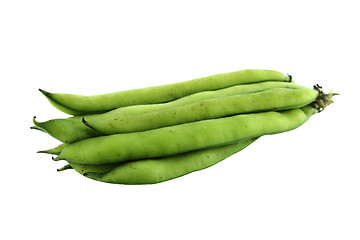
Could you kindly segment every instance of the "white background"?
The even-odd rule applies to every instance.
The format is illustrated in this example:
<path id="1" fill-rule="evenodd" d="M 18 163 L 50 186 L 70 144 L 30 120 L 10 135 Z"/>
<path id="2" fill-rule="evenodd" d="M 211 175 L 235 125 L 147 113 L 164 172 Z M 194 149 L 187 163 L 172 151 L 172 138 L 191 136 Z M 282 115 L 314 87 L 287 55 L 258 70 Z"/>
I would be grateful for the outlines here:
<path id="1" fill-rule="evenodd" d="M 0 235 L 2 239 L 134 239 L 268 239 L 360 239 L 360 182 L 358 100 L 359 82 L 359 15 L 356 1 L 255 1 L 77 1 L 26 1 L 6 0 L 0 2 L 0 23 L 1 137 L 1 228 Z M 333 90 L 342 94 L 325 111 L 312 117 L 305 125 L 293 131 L 277 135 L 263 137 L 243 151 L 208 169 L 160 184 L 141 186 L 113 185 L 92 181 L 70 170 L 59 173 L 55 170 L 66 163 L 52 161 L 50 156 L 35 152 L 56 146 L 59 142 L 44 133 L 30 129 L 34 115 L 41 121 L 68 116 L 51 106 L 38 90 L 89 95 L 170 83 L 248 68 L 272 69 L 291 74 L 297 83 L 309 87 L 318 83 L 327 91 Z"/>

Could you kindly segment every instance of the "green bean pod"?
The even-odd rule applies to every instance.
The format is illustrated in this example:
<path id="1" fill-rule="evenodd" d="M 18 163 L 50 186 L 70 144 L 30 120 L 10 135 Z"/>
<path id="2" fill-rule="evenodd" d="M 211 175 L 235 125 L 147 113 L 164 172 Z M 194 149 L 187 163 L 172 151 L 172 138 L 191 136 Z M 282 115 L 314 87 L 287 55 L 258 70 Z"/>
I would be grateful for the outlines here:
<path id="1" fill-rule="evenodd" d="M 137 105 L 120 108 L 101 114 L 86 115 L 86 120 L 90 122 L 98 122 L 117 117 L 117 116 L 134 115 L 149 113 L 168 109 L 194 103 L 201 101 L 227 96 L 231 96 L 248 93 L 254 93 L 268 90 L 276 88 L 293 89 L 303 89 L 304 87 L 291 82 L 262 82 L 260 83 L 246 84 L 233 86 L 223 89 L 211 91 L 207 91 L 194 94 L 169 102 L 157 104 Z M 83 116 L 74 116 L 66 119 L 52 119 L 48 121 L 42 122 L 33 121 L 35 125 L 34 127 L 42 128 L 42 130 L 61 142 L 67 143 L 71 143 L 85 139 L 103 135 L 99 132 L 91 129 L 85 125 L 81 120 Z"/>
<path id="2" fill-rule="evenodd" d="M 257 138 L 248 139 L 235 143 L 223 146 L 189 152 L 173 156 L 155 159 L 146 159 L 118 164 L 106 165 L 89 165 L 70 163 L 71 167 L 81 174 L 92 179 L 104 182 L 118 184 L 153 184 L 162 182 L 177 178 L 188 174 L 197 171 L 210 167 L 221 161 L 242 150 L 254 142 Z"/>
<path id="3" fill-rule="evenodd" d="M 289 90 L 289 89 L 278 88 L 260 92 L 223 97 L 202 101 L 178 107 L 145 114 L 131 115 L 120 115 L 114 118 L 108 119 L 98 122 L 92 122 L 84 119 L 84 123 L 92 129 L 103 134 L 110 135 L 108 134 L 126 133 L 142 131 L 181 124 L 209 119 L 213 119 L 246 113 L 251 113 L 269 111 L 276 111 L 302 107 L 311 103 L 317 98 L 318 92 L 313 89 L 305 88 Z"/>
<path id="4" fill-rule="evenodd" d="M 267 81 L 276 81 L 287 82 L 291 81 L 291 77 L 276 71 L 270 70 L 248 69 L 234 72 L 218 74 L 210 76 L 177 83 L 149 87 L 97 95 L 87 96 L 72 94 L 51 93 L 43 90 L 40 90 L 46 97 L 52 105 L 61 111 L 73 115 L 81 115 L 99 113 L 109 111 L 121 107 L 136 105 L 160 103 L 171 101 L 186 96 L 199 92 L 221 89 L 236 85 L 253 83 Z"/>
<path id="5" fill-rule="evenodd" d="M 206 120 L 139 132 L 103 136 L 82 140 L 66 146 L 60 154 L 55 160 L 66 160 L 70 162 L 85 164 L 102 164 L 122 162 L 141 159 L 164 157 L 201 149 L 209 148 L 234 143 L 243 140 L 258 137 L 263 135 L 280 133 L 294 129 L 306 122 L 318 110 L 310 106 L 301 108 L 288 110 L 277 112 L 268 112 L 236 115 L 229 117 Z"/>

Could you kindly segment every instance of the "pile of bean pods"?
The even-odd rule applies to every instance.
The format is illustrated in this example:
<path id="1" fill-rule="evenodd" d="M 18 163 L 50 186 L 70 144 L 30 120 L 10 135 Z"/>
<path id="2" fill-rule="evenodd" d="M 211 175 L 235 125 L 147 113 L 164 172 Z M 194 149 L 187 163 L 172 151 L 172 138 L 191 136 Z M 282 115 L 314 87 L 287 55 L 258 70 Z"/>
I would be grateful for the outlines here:
<path id="1" fill-rule="evenodd" d="M 68 163 L 57 171 L 73 169 L 85 177 L 102 182 L 124 184 L 150 184 L 164 182 L 211 166 L 247 147 L 261 136 L 286 132 L 295 129 L 309 120 L 311 116 L 321 111 L 333 101 L 334 93 L 325 94 L 319 85 L 309 88 L 294 83 L 292 77 L 273 70 L 248 69 L 239 71 L 219 74 L 177 83 L 89 96 L 69 94 L 52 93 L 39 89 L 54 107 L 73 116 L 62 119 L 52 119 L 41 123 L 33 119 L 34 125 L 30 128 L 42 131 L 62 142 L 58 147 L 38 152 L 56 155 L 53 160 L 64 160 Z"/>

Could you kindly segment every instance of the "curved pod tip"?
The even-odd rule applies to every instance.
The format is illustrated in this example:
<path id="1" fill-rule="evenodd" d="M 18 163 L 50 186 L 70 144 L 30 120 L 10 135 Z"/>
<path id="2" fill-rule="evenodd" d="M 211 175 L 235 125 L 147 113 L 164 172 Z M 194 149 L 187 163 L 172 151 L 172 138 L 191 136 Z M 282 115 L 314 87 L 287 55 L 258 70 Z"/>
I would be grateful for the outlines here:
<path id="1" fill-rule="evenodd" d="M 97 130 L 92 126 L 91 125 L 88 121 L 87 122 L 83 116 L 82 119 L 82 123 L 84 124 L 91 129 L 98 133 L 103 134 L 103 133 Z"/>
<path id="2" fill-rule="evenodd" d="M 293 79 L 292 75 L 291 75 L 287 73 L 288 78 L 288 82 L 294 82 Z"/>
<path id="3" fill-rule="evenodd" d="M 88 122 L 86 121 L 84 117 L 82 117 L 82 121 L 86 126 Z"/>
<path id="4" fill-rule="evenodd" d="M 83 119 L 81 119 L 83 124 L 84 124 L 88 127 L 92 129 L 92 127 L 88 124 L 90 123 L 86 121 L 84 117 L 81 118 Z"/>
<path id="5" fill-rule="evenodd" d="M 69 164 L 66 165 L 58 169 L 57 168 L 57 172 L 59 172 L 70 169 L 73 169 L 71 165 Z"/>
<path id="6" fill-rule="evenodd" d="M 39 91 L 47 97 L 51 97 L 51 93 L 48 92 L 39 88 Z"/>
<path id="7" fill-rule="evenodd" d="M 41 124 L 40 123 L 36 121 L 36 116 L 33 117 L 33 122 L 35 126 L 31 126 L 30 129 L 33 129 L 38 130 L 44 132 L 46 132 L 45 129 L 44 129 L 40 126 Z"/>
<path id="8" fill-rule="evenodd" d="M 36 116 L 33 117 L 33 122 L 35 126 L 35 127 L 32 128 L 41 128 L 42 130 L 42 127 L 40 123 L 41 122 L 36 121 Z"/>

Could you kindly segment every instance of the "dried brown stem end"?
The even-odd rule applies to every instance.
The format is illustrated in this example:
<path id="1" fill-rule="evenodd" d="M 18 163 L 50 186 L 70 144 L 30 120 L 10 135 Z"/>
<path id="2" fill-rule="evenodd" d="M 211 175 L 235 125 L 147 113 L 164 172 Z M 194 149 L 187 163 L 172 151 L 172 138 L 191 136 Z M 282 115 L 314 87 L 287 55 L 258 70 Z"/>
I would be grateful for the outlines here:
<path id="1" fill-rule="evenodd" d="M 314 89 L 319 92 L 319 93 L 316 99 L 312 104 L 312 106 L 318 110 L 320 112 L 324 110 L 327 106 L 333 103 L 333 96 L 335 95 L 339 95 L 338 93 L 334 93 L 330 92 L 331 93 L 326 94 L 323 92 L 322 87 L 317 84 L 315 86 L 314 84 Z"/>

